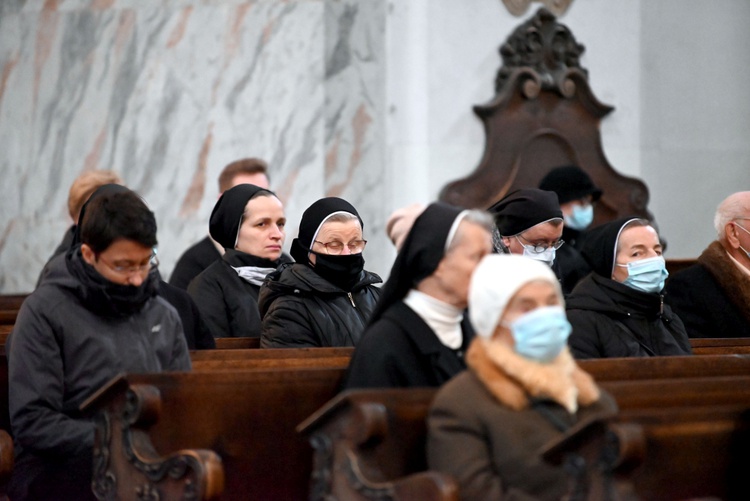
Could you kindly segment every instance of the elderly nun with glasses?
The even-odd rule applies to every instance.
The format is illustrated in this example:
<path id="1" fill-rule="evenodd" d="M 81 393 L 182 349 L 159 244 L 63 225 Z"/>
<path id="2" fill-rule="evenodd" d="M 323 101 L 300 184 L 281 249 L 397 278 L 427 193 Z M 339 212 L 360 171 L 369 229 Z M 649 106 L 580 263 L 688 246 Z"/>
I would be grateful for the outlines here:
<path id="1" fill-rule="evenodd" d="M 333 347 L 356 346 L 380 296 L 380 290 L 374 285 L 383 282 L 379 276 L 364 269 L 363 251 L 367 242 L 363 237 L 363 223 L 357 211 L 348 201 L 335 197 L 328 197 L 316 201 L 302 215 L 298 237 L 292 241 L 291 253 L 296 263 L 284 265 L 267 277 L 260 291 L 259 306 L 262 317 L 261 348 L 308 347 Z"/>
<path id="2" fill-rule="evenodd" d="M 493 233 L 493 244 L 497 253 L 522 255 L 549 265 L 559 278 L 556 268 L 556 251 L 565 243 L 562 239 L 563 227 L 563 214 L 560 208 L 557 195 L 553 192 L 537 189 L 522 189 L 511 192 L 488 209 L 495 219 L 496 227 Z"/>

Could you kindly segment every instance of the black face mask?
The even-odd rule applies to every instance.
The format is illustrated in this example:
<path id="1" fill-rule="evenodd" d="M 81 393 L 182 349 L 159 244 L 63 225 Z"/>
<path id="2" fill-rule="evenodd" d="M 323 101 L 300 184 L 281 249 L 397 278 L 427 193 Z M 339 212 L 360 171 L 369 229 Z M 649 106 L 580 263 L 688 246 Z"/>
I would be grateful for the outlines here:
<path id="1" fill-rule="evenodd" d="M 317 274 L 329 282 L 346 291 L 351 291 L 357 284 L 360 280 L 361 274 L 364 268 L 364 260 L 362 253 L 346 255 L 332 255 L 309 251 L 316 255 L 316 263 L 311 265 Z"/>
<path id="2" fill-rule="evenodd" d="M 101 275 L 90 265 L 83 260 L 79 247 L 73 249 L 68 253 L 67 260 L 68 269 L 81 283 L 82 287 L 79 295 L 86 308 L 103 316 L 124 318 L 139 312 L 150 298 L 156 295 L 159 278 L 158 270 L 154 267 L 151 268 L 147 277 L 140 286 L 122 285 L 110 281 Z"/>

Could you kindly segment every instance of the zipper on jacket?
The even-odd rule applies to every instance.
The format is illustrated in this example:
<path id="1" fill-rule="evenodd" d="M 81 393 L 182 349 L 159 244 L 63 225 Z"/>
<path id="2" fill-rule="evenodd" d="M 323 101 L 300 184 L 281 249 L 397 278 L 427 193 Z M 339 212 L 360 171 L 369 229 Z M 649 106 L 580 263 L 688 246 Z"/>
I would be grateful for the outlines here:
<path id="1" fill-rule="evenodd" d="M 348 292 L 347 294 L 353 307 L 355 308 L 357 307 L 353 299 L 351 292 Z"/>

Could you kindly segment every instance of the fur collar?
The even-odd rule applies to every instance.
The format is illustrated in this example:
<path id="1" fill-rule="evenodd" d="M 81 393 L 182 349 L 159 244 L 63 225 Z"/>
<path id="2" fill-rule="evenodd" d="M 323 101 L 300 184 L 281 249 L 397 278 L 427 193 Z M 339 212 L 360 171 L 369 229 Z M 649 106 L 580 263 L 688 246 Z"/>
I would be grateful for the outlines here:
<path id="1" fill-rule="evenodd" d="M 721 288 L 726 294 L 730 300 L 739 310 L 748 322 L 750 322 L 750 280 L 747 275 L 743 273 L 731 259 L 722 245 L 718 241 L 714 241 L 708 246 L 697 260 L 699 264 L 705 267 L 718 283 Z"/>
<path id="2" fill-rule="evenodd" d="M 578 405 L 587 406 L 598 400 L 600 393 L 592 377 L 577 366 L 567 347 L 549 364 L 542 364 L 523 358 L 504 343 L 475 337 L 467 353 L 467 364 L 490 393 L 501 403 L 514 410 L 522 410 L 530 405 L 529 398 L 548 398 L 558 403 L 572 413 L 577 411 Z"/>

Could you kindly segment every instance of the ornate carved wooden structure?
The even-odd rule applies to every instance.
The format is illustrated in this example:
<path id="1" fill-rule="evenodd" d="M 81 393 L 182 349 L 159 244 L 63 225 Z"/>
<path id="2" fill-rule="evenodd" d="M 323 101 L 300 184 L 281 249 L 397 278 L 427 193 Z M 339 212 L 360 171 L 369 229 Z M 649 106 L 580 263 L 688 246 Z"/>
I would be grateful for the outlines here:
<path id="1" fill-rule="evenodd" d="M 163 456 L 156 451 L 149 436 L 149 429 L 159 420 L 161 412 L 161 397 L 157 387 L 146 385 L 134 385 L 129 388 L 126 379 L 122 377 L 114 381 L 94 397 L 101 407 L 96 417 L 96 438 L 95 442 L 92 487 L 97 498 L 104 500 L 156 500 L 165 499 L 204 500 L 218 499 L 224 488 L 224 474 L 221 458 L 211 450 L 182 450 Z"/>
<path id="2" fill-rule="evenodd" d="M 352 500 L 458 500 L 457 486 L 450 476 L 426 470 L 425 447 L 426 428 L 425 417 L 436 390 L 424 389 L 370 390 L 352 390 L 342 393 L 298 426 L 298 431 L 308 437 L 315 451 L 310 499 L 315 501 Z"/>
<path id="3" fill-rule="evenodd" d="M 537 187 L 541 179 L 554 167 L 576 164 L 586 171 L 605 193 L 596 207 L 594 225 L 622 216 L 638 215 L 652 219 L 647 209 L 648 189 L 642 181 L 619 174 L 608 162 L 602 148 L 599 126 L 601 119 L 614 109 L 595 98 L 589 85 L 587 71 L 580 65 L 580 57 L 584 50 L 567 27 L 558 23 L 553 14 L 542 8 L 530 19 L 517 28 L 500 48 L 503 64 L 496 77 L 496 96 L 489 104 L 473 108 L 484 124 L 486 139 L 485 151 L 479 166 L 468 177 L 451 182 L 443 188 L 439 199 L 460 206 L 486 208 L 514 189 Z"/>

